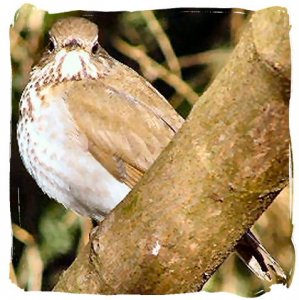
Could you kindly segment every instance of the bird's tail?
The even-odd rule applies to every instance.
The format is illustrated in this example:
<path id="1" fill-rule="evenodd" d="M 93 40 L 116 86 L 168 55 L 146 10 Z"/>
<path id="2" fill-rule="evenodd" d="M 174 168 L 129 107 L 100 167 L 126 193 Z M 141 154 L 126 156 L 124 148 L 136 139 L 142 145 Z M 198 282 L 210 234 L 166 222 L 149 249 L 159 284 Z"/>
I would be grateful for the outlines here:
<path id="1" fill-rule="evenodd" d="M 241 239 L 236 247 L 237 254 L 241 259 L 255 275 L 261 279 L 266 281 L 287 284 L 287 277 L 284 271 L 280 266 L 254 235 L 251 231 L 248 231 Z"/>

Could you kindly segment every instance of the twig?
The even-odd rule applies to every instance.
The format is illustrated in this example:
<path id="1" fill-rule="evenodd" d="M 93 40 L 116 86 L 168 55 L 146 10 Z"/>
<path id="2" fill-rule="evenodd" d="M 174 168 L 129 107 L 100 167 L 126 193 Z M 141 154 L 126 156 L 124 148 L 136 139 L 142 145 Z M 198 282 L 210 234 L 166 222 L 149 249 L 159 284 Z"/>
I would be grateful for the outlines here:
<path id="1" fill-rule="evenodd" d="M 152 33 L 159 45 L 165 57 L 170 70 L 178 76 L 181 77 L 181 71 L 180 64 L 175 53 L 168 37 L 165 33 L 159 22 L 152 11 L 143 11 L 141 13 L 147 23 L 149 29 Z"/>
<path id="2" fill-rule="evenodd" d="M 175 89 L 177 93 L 183 96 L 189 103 L 193 105 L 197 101 L 199 97 L 189 85 L 179 77 L 173 73 L 172 73 L 164 67 L 148 56 L 143 51 L 136 47 L 130 45 L 120 38 L 114 38 L 112 42 L 113 42 L 114 47 L 132 59 L 138 62 L 140 66 L 148 71 L 153 73 L 163 80 Z"/>
<path id="3" fill-rule="evenodd" d="M 14 267 L 11 261 L 10 263 L 10 272 L 9 277 L 12 282 L 17 285 L 18 284 L 17 282 L 17 278 L 15 272 Z"/>
<path id="4" fill-rule="evenodd" d="M 33 237 L 29 232 L 15 224 L 12 224 L 13 236 L 18 240 L 27 246 L 31 246 L 35 244 L 35 241 Z"/>
<path id="5" fill-rule="evenodd" d="M 217 49 L 215 50 L 209 50 L 204 52 L 200 52 L 196 54 L 188 55 L 179 57 L 179 60 L 181 67 L 186 68 L 196 65 L 210 64 L 218 62 L 222 62 L 226 61 L 231 52 L 231 49 Z"/>
<path id="6" fill-rule="evenodd" d="M 24 251 L 20 260 L 19 269 L 18 280 L 19 286 L 24 287 L 27 285 L 27 290 L 33 290 L 37 291 L 41 290 L 43 271 L 44 266 L 41 257 L 38 247 L 32 235 L 27 231 L 15 224 L 12 224 L 13 234 L 16 239 L 25 244 L 26 247 Z M 23 260 L 24 264 L 21 263 Z"/>

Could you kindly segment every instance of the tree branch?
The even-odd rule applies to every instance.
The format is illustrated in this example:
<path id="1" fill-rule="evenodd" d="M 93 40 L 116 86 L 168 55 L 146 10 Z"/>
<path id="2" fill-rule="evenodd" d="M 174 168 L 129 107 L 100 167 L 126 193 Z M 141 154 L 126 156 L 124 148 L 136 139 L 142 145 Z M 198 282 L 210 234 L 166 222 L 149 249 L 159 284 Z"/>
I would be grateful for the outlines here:
<path id="1" fill-rule="evenodd" d="M 118 294 L 128 293 L 155 294 L 190 292 L 199 290 L 233 249 L 237 242 L 268 206 L 277 194 L 288 182 L 289 139 L 288 120 L 288 107 L 290 76 L 288 15 L 284 9 L 276 7 L 256 12 L 250 21 L 229 61 L 209 88 L 195 105 L 189 117 L 178 134 L 130 194 L 104 221 L 92 234 L 90 242 L 67 271 L 63 274 L 54 290 L 61 291 L 87 293 Z"/>

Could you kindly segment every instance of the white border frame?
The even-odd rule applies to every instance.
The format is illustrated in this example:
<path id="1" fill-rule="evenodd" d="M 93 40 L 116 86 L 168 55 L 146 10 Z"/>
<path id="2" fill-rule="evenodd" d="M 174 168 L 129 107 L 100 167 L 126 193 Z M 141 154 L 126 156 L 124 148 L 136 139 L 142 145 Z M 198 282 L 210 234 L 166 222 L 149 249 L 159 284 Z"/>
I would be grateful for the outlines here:
<path id="1" fill-rule="evenodd" d="M 15 299 L 20 296 L 24 299 L 71 299 L 75 298 L 102 299 L 106 296 L 94 295 L 85 295 L 45 292 L 24 292 L 8 280 L 9 268 L 9 262 L 11 258 L 11 251 L 10 247 L 12 238 L 9 202 L 9 176 L 10 142 L 11 94 L 11 72 L 9 44 L 9 27 L 12 23 L 15 11 L 27 1 L 13 0 L 7 3 L 3 0 L 0 3 L 0 20 L 1 44 L 0 48 L 1 54 L 0 82 L 1 86 L 0 133 L 1 140 L 0 149 L 0 189 L 1 193 L 0 208 L 0 227 L 1 231 L 0 260 L 0 290 L 2 299 Z M 239 0 L 204 0 L 152 0 L 148 2 L 135 0 L 124 1 L 116 0 L 103 1 L 93 0 L 78 0 L 74 1 L 52 0 L 48 1 L 38 0 L 31 0 L 27 2 L 52 13 L 74 10 L 120 11 L 125 10 L 129 11 L 151 9 L 173 8 L 177 7 L 242 8 L 252 10 L 256 10 L 271 6 L 280 6 L 287 7 L 290 16 L 291 32 L 290 31 L 292 50 L 292 89 L 290 109 L 290 126 L 292 142 L 294 173 L 294 192 L 293 199 L 298 199 L 298 161 L 297 157 L 299 136 L 295 128 L 295 120 L 298 110 L 298 69 L 298 35 L 299 21 L 297 3 L 293 0 L 261 0 L 257 1 Z M 299 293 L 298 261 L 296 261 L 294 278 L 290 288 L 274 285 L 271 291 L 262 295 L 260 299 L 270 299 L 274 297 L 283 297 L 294 300 Z M 202 292 L 185 295 L 147 296 L 148 297 L 163 297 L 167 299 L 174 296 L 178 299 L 199 299 L 197 297 L 213 299 L 232 299 L 239 296 L 227 293 L 211 293 Z M 293 207 L 293 221 L 294 225 L 293 240 L 295 247 L 299 240 L 299 232 L 297 228 L 299 211 L 298 204 L 294 200 Z M 119 295 L 114 297 L 125 299 L 142 296 Z"/>

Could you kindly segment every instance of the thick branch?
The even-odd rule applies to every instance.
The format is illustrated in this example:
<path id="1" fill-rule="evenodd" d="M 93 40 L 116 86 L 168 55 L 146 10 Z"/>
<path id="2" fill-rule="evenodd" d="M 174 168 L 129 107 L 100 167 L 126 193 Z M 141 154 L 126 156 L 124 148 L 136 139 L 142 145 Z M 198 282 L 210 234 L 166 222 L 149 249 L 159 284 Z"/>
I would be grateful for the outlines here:
<path id="1" fill-rule="evenodd" d="M 288 35 L 289 29 L 287 12 L 280 8 L 270 8 L 256 13 L 250 21 L 228 63 L 195 106 L 181 130 L 132 192 L 108 217 L 91 237 L 91 241 L 69 269 L 64 273 L 56 287 L 55 291 L 114 294 L 131 293 L 158 294 L 198 291 L 232 250 L 239 239 L 268 206 L 281 188 L 288 182 L 288 151 L 289 143 L 288 120 L 289 81 L 290 77 L 289 44 Z"/>

